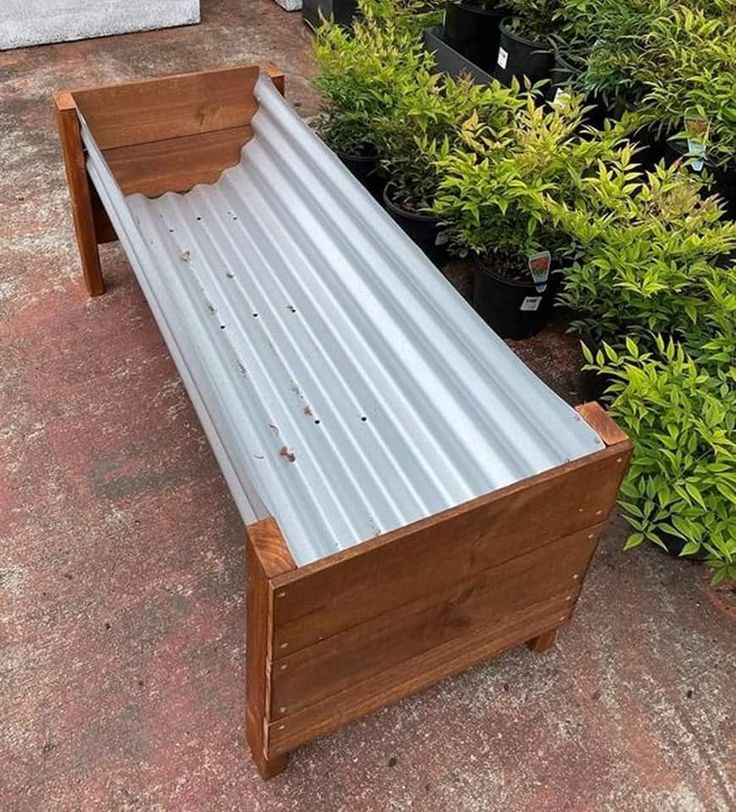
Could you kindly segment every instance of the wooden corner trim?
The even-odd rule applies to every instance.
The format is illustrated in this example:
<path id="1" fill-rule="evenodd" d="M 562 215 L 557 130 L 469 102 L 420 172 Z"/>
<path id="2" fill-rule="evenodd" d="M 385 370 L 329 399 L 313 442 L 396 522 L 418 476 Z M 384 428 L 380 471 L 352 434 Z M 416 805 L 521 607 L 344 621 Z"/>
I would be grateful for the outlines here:
<path id="1" fill-rule="evenodd" d="M 54 92 L 53 97 L 54 103 L 57 111 L 76 110 L 76 103 L 71 92 L 67 90 Z"/>
<path id="2" fill-rule="evenodd" d="M 246 535 L 265 576 L 269 580 L 279 575 L 295 570 L 297 566 L 290 552 L 276 521 L 272 516 L 246 526 Z"/>
<path id="3" fill-rule="evenodd" d="M 277 89 L 283 97 L 285 94 L 285 73 L 270 61 L 266 61 L 259 66 L 271 79 Z"/>
<path id="4" fill-rule="evenodd" d="M 598 435 L 607 447 L 624 443 L 631 446 L 631 442 L 628 436 L 608 414 L 604 408 L 596 401 L 591 401 L 579 405 L 574 408 L 583 419 Z"/>

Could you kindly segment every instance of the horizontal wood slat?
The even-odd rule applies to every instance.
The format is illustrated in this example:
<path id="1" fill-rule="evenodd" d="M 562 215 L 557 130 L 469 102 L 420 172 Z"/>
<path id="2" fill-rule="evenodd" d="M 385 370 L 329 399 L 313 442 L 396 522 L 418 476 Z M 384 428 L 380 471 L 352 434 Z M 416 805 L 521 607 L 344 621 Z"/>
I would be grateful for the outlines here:
<path id="1" fill-rule="evenodd" d="M 104 155 L 124 194 L 141 193 L 151 198 L 169 192 L 185 192 L 198 183 L 215 183 L 226 168 L 236 165 L 240 161 L 241 149 L 253 137 L 250 125 L 186 136 L 166 139 L 151 143 L 130 145 L 106 150 Z"/>
<path id="2" fill-rule="evenodd" d="M 73 92 L 74 100 L 93 132 L 97 144 L 102 150 L 248 125 L 257 109 L 253 91 L 259 73 L 257 65 L 179 75 Z"/>
<path id="3" fill-rule="evenodd" d="M 344 691 L 312 705 L 293 715 L 269 724 L 267 740 L 269 757 L 275 757 L 315 738 L 323 735 L 363 715 L 418 691 L 504 650 L 536 637 L 561 624 L 571 613 L 566 593 L 550 597 L 538 605 L 512 613 L 496 625 L 468 629 L 467 634 L 425 652 L 350 687 Z"/>
<path id="4" fill-rule="evenodd" d="M 367 621 L 312 645 L 276 663 L 272 679 L 273 701 L 270 717 L 275 720 L 345 690 L 350 686 L 476 628 L 496 624 L 510 614 L 541 603 L 551 595 L 566 593 L 572 606 L 583 576 L 594 551 L 602 524 L 544 545 L 489 569 L 478 571 L 440 591 L 430 589 L 413 602 L 376 615 Z"/>
<path id="5" fill-rule="evenodd" d="M 620 444 L 502 489 L 274 579 L 272 586 L 284 596 L 274 604 L 275 655 L 278 659 L 426 594 L 446 589 L 476 573 L 549 542 L 603 522 L 614 504 L 616 493 L 627 464 L 630 445 Z"/>

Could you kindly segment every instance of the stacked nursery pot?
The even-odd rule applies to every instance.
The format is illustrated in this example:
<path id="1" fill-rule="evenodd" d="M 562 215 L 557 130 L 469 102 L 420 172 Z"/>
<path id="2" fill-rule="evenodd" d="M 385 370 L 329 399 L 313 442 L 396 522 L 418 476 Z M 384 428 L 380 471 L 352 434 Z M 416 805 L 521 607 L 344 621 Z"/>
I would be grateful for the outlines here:
<path id="1" fill-rule="evenodd" d="M 548 42 L 528 37 L 522 17 L 508 16 L 501 21 L 499 45 L 494 70 L 494 77 L 507 86 L 511 85 L 513 78 L 523 85 L 525 78 L 533 84 L 549 78 L 555 63 L 554 53 Z"/>
<path id="2" fill-rule="evenodd" d="M 450 0 L 446 5 L 444 23 L 444 39 L 446 43 L 475 65 L 487 72 L 493 71 L 497 56 L 500 36 L 500 21 L 509 14 L 509 10 L 493 0 Z"/>

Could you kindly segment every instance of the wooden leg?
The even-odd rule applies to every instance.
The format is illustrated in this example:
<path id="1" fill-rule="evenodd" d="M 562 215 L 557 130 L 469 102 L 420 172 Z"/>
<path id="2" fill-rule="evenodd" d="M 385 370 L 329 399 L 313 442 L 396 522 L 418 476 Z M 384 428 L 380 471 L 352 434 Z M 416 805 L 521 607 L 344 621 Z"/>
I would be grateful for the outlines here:
<path id="1" fill-rule="evenodd" d="M 98 243 L 92 206 L 92 200 L 82 145 L 79 122 L 75 103 L 70 93 L 65 92 L 55 95 L 57 119 L 63 154 L 77 240 L 86 287 L 91 297 L 104 293 L 104 286 L 97 247 Z"/>
<path id="2" fill-rule="evenodd" d="M 527 641 L 527 646 L 535 653 L 540 654 L 551 648 L 555 642 L 557 630 L 553 629 Z"/>
<path id="3" fill-rule="evenodd" d="M 267 760 L 263 755 L 257 757 L 254 753 L 253 758 L 261 778 L 267 780 L 279 774 L 285 770 L 288 762 L 288 754 L 283 754 Z"/>
<path id="4" fill-rule="evenodd" d="M 260 774 L 264 779 L 270 778 L 284 770 L 287 763 L 287 754 L 269 754 L 268 730 L 271 719 L 272 694 L 271 689 L 274 610 L 271 579 L 294 568 L 295 564 L 285 544 L 275 521 L 269 518 L 248 526 L 246 536 L 246 561 L 247 573 L 246 596 L 246 737 L 253 758 Z"/>

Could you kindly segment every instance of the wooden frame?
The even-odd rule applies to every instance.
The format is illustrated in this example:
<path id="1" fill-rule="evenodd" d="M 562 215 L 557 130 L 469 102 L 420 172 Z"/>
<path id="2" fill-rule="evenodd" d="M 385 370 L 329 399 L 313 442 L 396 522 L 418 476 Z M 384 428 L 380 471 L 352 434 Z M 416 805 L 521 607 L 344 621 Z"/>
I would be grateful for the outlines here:
<path id="1" fill-rule="evenodd" d="M 571 617 L 587 569 L 629 463 L 632 444 L 596 402 L 577 409 L 607 445 L 605 449 L 297 569 L 273 518 L 247 527 L 248 593 L 247 735 L 251 751 L 262 775 L 268 778 L 283 769 L 287 752 L 362 715 L 408 695 L 507 648 L 526 642 L 538 654 L 553 645 L 557 629 Z"/>
<path id="2" fill-rule="evenodd" d="M 117 236 L 89 178 L 80 130 L 80 116 L 87 121 L 115 177 L 125 194 L 141 193 L 153 198 L 168 191 L 185 192 L 198 183 L 214 183 L 224 169 L 239 163 L 241 147 L 252 137 L 250 122 L 258 107 L 252 91 L 259 72 L 259 66 L 241 66 L 55 93 L 54 100 L 76 234 L 87 292 L 94 297 L 105 290 L 97 245 L 116 240 Z M 260 67 L 267 72 L 283 95 L 285 75 L 269 63 Z"/>
<path id="3" fill-rule="evenodd" d="M 246 737 L 260 774 L 267 778 L 284 769 L 288 752 L 364 714 L 403 697 L 505 649 L 525 643 L 536 653 L 553 646 L 557 629 L 571 617 L 586 571 L 630 460 L 631 443 L 598 404 L 586 404 L 577 410 L 604 442 L 604 449 L 298 568 L 273 517 L 246 527 L 247 599 Z M 222 171 L 238 162 L 241 148 L 251 136 L 251 120 L 258 106 L 253 94 L 258 68 L 240 67 L 56 94 L 56 109 L 85 281 L 91 296 L 105 291 L 96 246 L 116 237 L 88 175 L 80 130 L 81 116 L 89 124 L 123 192 L 153 195 L 190 189 L 195 183 L 216 181 Z M 283 75 L 270 65 L 265 67 L 283 94 Z"/>

